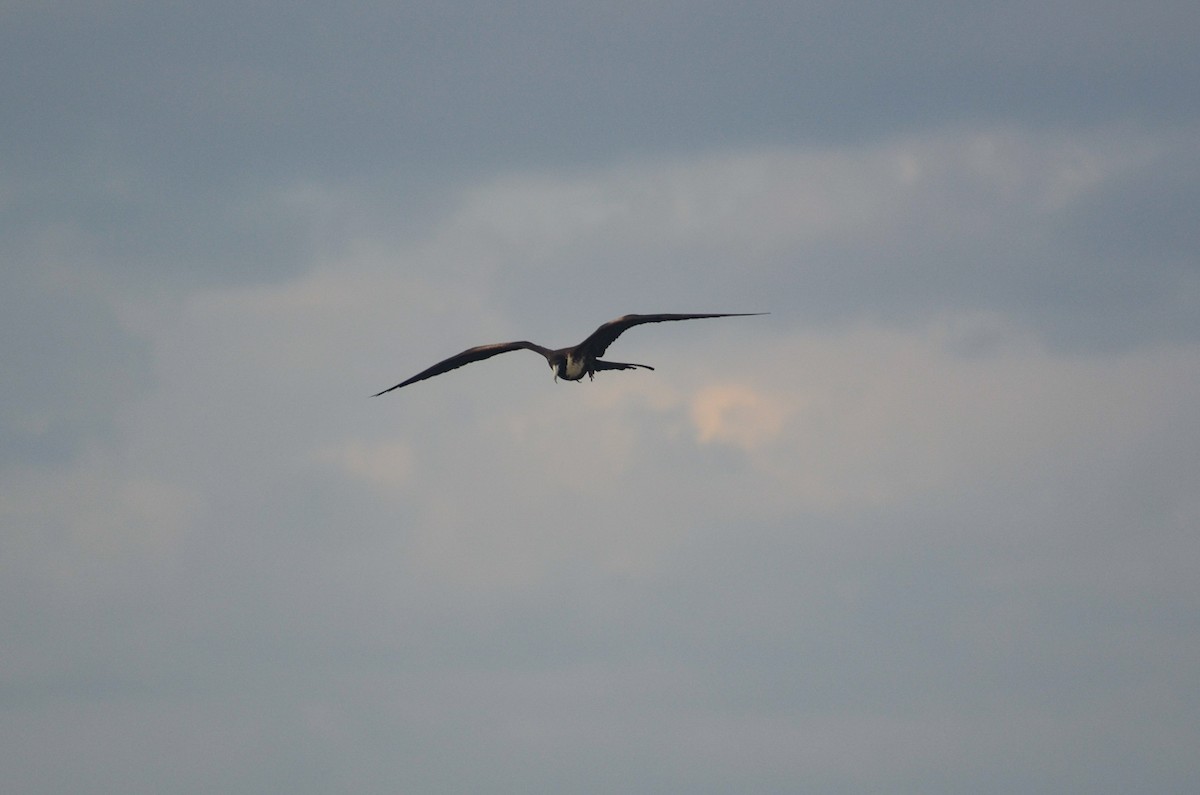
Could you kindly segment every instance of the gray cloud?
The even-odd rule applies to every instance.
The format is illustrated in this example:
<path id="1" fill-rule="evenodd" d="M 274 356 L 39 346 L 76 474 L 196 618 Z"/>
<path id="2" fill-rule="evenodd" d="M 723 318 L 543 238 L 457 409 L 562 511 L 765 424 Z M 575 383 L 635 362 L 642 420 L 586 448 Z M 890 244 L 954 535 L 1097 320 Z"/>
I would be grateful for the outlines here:
<path id="1" fill-rule="evenodd" d="M 10 11 L 5 57 L 23 67 L 9 78 L 6 98 L 28 147 L 102 146 L 178 179 L 237 181 L 237 174 L 278 179 L 301 169 L 306 176 L 400 172 L 430 163 L 441 173 L 464 161 L 471 165 L 559 163 L 603 159 L 629 150 L 647 152 L 748 142 L 876 137 L 882 132 L 975 119 L 990 123 L 1020 117 L 1035 123 L 1097 123 L 1138 117 L 1195 121 L 1186 110 L 1196 67 L 1188 34 L 1196 14 L 1187 4 L 1159 3 L 1135 10 L 1068 2 L 988 9 L 941 3 L 900 3 L 883 10 L 866 2 L 832 7 L 765 2 L 739 5 L 624 4 L 599 10 L 562 4 L 356 4 L 334 16 L 311 4 L 144 8 L 119 2 L 92 9 Z"/>
<path id="2" fill-rule="evenodd" d="M 118 2 L 82 6 L 10 3 L 0 15 L 0 98 L 7 112 L 0 176 L 0 429 L 0 781 L 12 792 L 713 791 L 1121 792 L 1186 790 L 1197 779 L 1194 683 L 1200 390 L 1195 263 L 1195 9 L 1181 2 L 1106 8 L 1072 2 L 966 9 L 954 4 L 420 4 L 144 6 Z M 771 311 L 772 315 L 632 330 L 612 350 L 658 370 L 555 385 L 539 357 L 515 352 L 375 400 L 366 396 L 469 344 L 522 338 L 567 345 L 622 311 Z"/>
<path id="3" fill-rule="evenodd" d="M 0 369 L 6 374 L 0 418 L 1 462 L 6 464 L 63 462 L 89 443 L 113 441 L 115 414 L 121 404 L 144 393 L 152 382 L 147 344 L 121 327 L 108 306 L 88 289 L 64 284 L 72 278 L 59 262 L 43 261 L 42 272 L 9 271 L 3 276 L 0 303 Z"/>

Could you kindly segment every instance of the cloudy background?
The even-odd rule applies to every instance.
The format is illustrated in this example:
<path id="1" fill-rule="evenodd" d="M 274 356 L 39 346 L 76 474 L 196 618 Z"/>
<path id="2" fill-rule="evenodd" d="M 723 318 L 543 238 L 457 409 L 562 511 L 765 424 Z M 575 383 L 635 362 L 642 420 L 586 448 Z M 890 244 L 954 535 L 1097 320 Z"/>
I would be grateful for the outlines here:
<path id="1" fill-rule="evenodd" d="M 1200 173 L 1200 11 L 1193 2 L 526 2 L 12 2 L 0 4 L 0 781 L 4 793 L 721 793 L 1184 793 L 1200 788 Z M 567 346 L 619 313 L 770 311 L 770 316 L 635 328 L 612 347 L 612 357 L 659 368 L 555 385 L 540 358 L 520 351 L 378 399 L 366 397 L 469 345 L 517 338 Z"/>

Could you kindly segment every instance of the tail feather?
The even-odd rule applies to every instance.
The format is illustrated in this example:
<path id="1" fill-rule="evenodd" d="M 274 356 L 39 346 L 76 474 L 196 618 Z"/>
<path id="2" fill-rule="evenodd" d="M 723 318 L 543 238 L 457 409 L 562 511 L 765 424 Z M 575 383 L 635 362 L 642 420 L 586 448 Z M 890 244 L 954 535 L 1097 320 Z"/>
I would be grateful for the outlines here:
<path id="1" fill-rule="evenodd" d="M 623 370 L 639 368 L 650 370 L 654 370 L 655 368 L 642 364 L 615 362 L 604 361 L 596 359 L 594 363 L 594 371 L 613 370 Z"/>

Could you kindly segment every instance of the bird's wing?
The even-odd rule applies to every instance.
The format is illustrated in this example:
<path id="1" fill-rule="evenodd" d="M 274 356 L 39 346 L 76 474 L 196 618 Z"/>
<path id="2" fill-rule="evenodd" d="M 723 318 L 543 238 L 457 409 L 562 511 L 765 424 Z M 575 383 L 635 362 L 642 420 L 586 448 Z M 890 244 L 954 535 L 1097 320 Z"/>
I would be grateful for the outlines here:
<path id="1" fill-rule="evenodd" d="M 527 349 L 535 351 L 548 359 L 552 351 L 544 347 L 528 341 L 515 341 L 511 342 L 484 345 L 471 348 L 438 363 L 394 386 L 377 393 L 376 397 L 391 391 L 444 373 L 470 363 L 483 360 L 505 352 L 521 349 Z"/>
<path id="2" fill-rule="evenodd" d="M 604 354 L 607 348 L 618 336 L 631 327 L 641 324 L 694 319 L 758 315 L 768 313 L 720 313 L 716 314 L 629 314 L 603 324 L 577 347 L 586 356 L 597 357 Z"/>

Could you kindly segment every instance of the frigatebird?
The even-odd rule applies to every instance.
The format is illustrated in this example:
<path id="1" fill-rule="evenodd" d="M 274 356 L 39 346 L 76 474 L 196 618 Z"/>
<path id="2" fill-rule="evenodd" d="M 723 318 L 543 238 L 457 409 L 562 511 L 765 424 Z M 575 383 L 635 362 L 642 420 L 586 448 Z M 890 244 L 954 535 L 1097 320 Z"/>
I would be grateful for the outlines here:
<path id="1" fill-rule="evenodd" d="M 641 368 L 651 370 L 655 368 L 642 364 L 604 361 L 599 359 L 618 336 L 631 327 L 642 324 L 693 319 L 759 315 L 768 313 L 724 313 L 720 314 L 628 314 L 603 324 L 577 346 L 552 350 L 529 341 L 518 341 L 477 346 L 442 361 L 404 381 L 374 395 L 376 397 L 400 388 L 439 375 L 473 362 L 484 360 L 499 354 L 520 349 L 532 350 L 543 356 L 555 373 L 555 380 L 580 381 L 586 374 L 591 381 L 597 371 Z"/>

